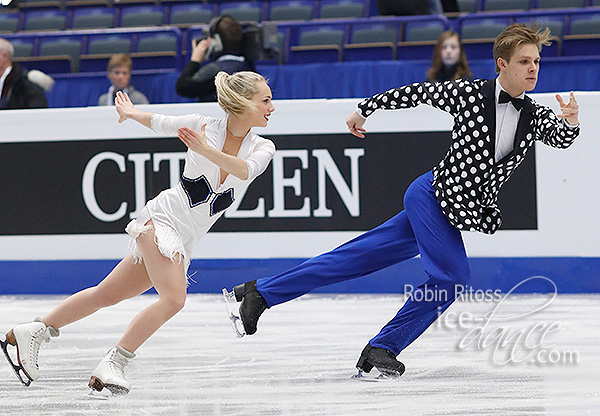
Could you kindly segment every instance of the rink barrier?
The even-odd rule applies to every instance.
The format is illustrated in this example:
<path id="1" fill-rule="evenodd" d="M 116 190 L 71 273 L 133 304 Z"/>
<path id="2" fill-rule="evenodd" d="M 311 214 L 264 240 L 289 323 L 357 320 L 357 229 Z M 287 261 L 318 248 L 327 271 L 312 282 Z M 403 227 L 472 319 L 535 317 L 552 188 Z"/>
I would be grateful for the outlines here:
<path id="1" fill-rule="evenodd" d="M 545 293 L 554 291 L 553 281 L 558 294 L 573 293 L 600 293 L 600 258 L 568 257 L 539 257 L 535 258 L 469 258 L 471 273 L 471 286 L 473 290 L 508 292 L 516 286 L 515 293 Z M 34 295 L 51 294 L 58 295 L 69 294 L 97 284 L 117 264 L 117 260 L 85 260 L 79 261 L 0 261 L 0 295 Z M 193 280 L 187 293 L 220 293 L 223 287 L 231 288 L 239 283 L 276 274 L 300 264 L 306 259 L 227 259 L 193 260 L 189 270 Z M 364 277 L 320 288 L 313 293 L 368 294 L 391 294 L 404 293 L 406 285 L 417 286 L 426 280 L 420 258 L 415 258 Z M 521 283 L 529 279 L 525 285 Z"/>

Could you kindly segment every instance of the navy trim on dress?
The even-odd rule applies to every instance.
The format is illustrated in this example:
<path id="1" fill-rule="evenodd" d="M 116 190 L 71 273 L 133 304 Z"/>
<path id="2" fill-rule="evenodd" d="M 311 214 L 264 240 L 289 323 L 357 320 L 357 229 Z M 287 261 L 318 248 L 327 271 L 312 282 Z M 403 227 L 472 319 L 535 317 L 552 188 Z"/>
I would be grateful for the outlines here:
<path id="1" fill-rule="evenodd" d="M 210 214 L 211 216 L 215 215 L 231 206 L 234 201 L 234 191 L 232 187 L 221 193 L 215 193 L 212 189 L 205 175 L 199 177 L 194 179 L 189 179 L 182 175 L 181 182 L 182 186 L 188 197 L 190 207 L 193 208 L 201 204 L 207 203 L 214 194 L 215 196 L 210 205 Z"/>

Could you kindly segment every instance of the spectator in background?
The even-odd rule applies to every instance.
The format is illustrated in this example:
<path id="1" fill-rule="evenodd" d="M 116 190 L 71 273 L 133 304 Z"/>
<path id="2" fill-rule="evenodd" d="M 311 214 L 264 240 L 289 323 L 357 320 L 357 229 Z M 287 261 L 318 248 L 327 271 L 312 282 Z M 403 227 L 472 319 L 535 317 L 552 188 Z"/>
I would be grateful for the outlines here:
<path id="1" fill-rule="evenodd" d="M 411 15 L 441 14 L 453 12 L 458 12 L 457 0 L 377 0 L 377 7 L 380 15 L 394 15 L 398 16 Z"/>
<path id="2" fill-rule="evenodd" d="M 442 7 L 444 13 L 455 13 L 460 11 L 458 5 L 458 1 L 456 0 L 441 0 Z"/>
<path id="3" fill-rule="evenodd" d="M 14 47 L 10 42 L 4 39 L 0 38 L 0 110 L 9 109 L 18 109 L 47 108 L 48 105 L 44 90 L 40 85 L 28 79 L 27 72 L 18 63 L 13 62 L 14 52 Z"/>
<path id="4" fill-rule="evenodd" d="M 111 85 L 107 93 L 102 94 L 98 100 L 98 106 L 105 106 L 114 105 L 115 98 L 118 91 L 128 94 L 133 104 L 149 104 L 149 101 L 145 95 L 134 88 L 130 83 L 132 67 L 132 61 L 130 57 L 125 54 L 115 54 L 110 59 L 107 66 L 107 78 L 111 81 Z"/>
<path id="5" fill-rule="evenodd" d="M 238 21 L 229 15 L 222 15 L 211 22 L 208 36 L 197 41 L 192 39 L 192 48 L 191 59 L 182 72 L 176 83 L 176 91 L 178 95 L 190 98 L 196 98 L 201 102 L 216 102 L 217 100 L 214 78 L 218 72 L 223 71 L 231 75 L 236 72 L 245 71 L 257 72 L 254 63 L 243 56 L 242 41 L 242 28 Z M 209 58 L 212 62 L 203 64 Z"/>
<path id="6" fill-rule="evenodd" d="M 427 74 L 427 80 L 433 82 L 438 81 L 440 82 L 461 79 L 473 80 L 473 75 L 469 67 L 464 49 L 458 34 L 451 30 L 442 33 L 438 39 L 432 57 L 432 65 Z"/>
<path id="7" fill-rule="evenodd" d="M 377 8 L 380 15 L 393 15 L 397 16 L 412 15 L 423 15 L 430 14 L 430 0 L 377 0 Z M 432 0 L 436 2 L 440 0 Z"/>

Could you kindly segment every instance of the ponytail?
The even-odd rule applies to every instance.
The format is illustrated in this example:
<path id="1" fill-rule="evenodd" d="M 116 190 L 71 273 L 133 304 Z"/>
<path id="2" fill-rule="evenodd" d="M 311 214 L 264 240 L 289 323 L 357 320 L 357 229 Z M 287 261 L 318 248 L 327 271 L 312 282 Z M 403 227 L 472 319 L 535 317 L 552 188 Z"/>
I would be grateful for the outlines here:
<path id="1" fill-rule="evenodd" d="M 258 92 L 257 82 L 266 82 L 263 76 L 255 72 L 245 71 L 238 72 L 230 75 L 221 70 L 216 76 L 214 81 L 217 91 L 217 97 L 220 107 L 226 112 L 233 115 L 240 115 L 245 112 L 251 110 L 254 106 L 251 98 Z"/>

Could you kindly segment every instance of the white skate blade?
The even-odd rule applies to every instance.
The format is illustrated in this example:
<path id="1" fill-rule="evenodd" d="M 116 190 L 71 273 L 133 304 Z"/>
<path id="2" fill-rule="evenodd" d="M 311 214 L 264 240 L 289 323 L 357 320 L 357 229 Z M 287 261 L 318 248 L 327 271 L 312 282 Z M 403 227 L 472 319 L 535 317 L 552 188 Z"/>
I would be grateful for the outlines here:
<path id="1" fill-rule="evenodd" d="M 365 373 L 359 369 L 357 374 L 351 376 L 351 379 L 366 382 L 379 382 L 399 379 L 399 377 L 395 377 L 386 375 L 377 371 L 370 373 Z"/>
<path id="2" fill-rule="evenodd" d="M 0 345 L 13 371 L 22 384 L 26 387 L 30 387 L 31 381 L 27 376 L 22 366 L 20 365 L 16 365 L 13 360 L 10 356 L 8 350 L 8 346 L 9 344 L 7 340 L 0 340 Z M 22 371 L 23 375 L 20 375 Z M 17 360 L 18 363 L 18 357 Z"/>
<path id="3" fill-rule="evenodd" d="M 89 392 L 84 397 L 91 400 L 104 400 L 102 401 L 116 399 L 121 397 L 125 397 L 127 394 L 118 394 L 111 392 L 108 388 L 104 388 L 102 391 L 98 391 L 93 388 L 89 388 Z"/>
<path id="4" fill-rule="evenodd" d="M 227 313 L 231 323 L 234 332 L 237 338 L 241 338 L 246 335 L 241 318 L 233 313 L 230 306 L 230 300 L 234 299 L 235 297 L 234 291 L 228 292 L 226 288 L 222 289 Z"/>

